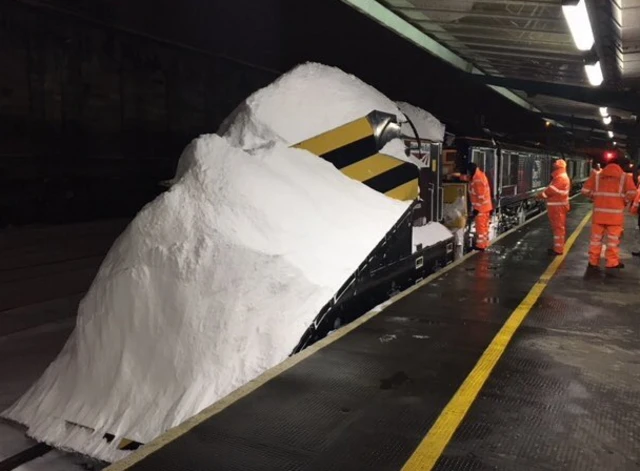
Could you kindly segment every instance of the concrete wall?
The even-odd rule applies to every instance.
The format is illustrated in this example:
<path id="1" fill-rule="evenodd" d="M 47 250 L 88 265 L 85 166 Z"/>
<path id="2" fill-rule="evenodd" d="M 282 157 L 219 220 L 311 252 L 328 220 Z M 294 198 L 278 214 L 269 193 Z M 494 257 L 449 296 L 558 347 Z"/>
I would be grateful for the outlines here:
<path id="1" fill-rule="evenodd" d="M 269 83 L 276 76 L 274 72 L 239 63 L 200 51 L 117 30 L 44 9 L 7 1 L 0 4 L 0 190 L 0 225 L 40 222 L 65 222 L 132 215 L 161 190 L 157 182 L 172 177 L 178 156 L 186 144 L 198 134 L 215 131 L 220 123 L 248 93 Z"/>

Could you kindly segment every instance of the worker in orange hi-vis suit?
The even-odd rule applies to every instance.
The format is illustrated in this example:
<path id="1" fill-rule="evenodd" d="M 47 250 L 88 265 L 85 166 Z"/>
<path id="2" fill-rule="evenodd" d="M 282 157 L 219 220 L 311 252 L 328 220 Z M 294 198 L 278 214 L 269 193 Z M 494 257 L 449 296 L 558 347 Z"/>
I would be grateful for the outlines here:
<path id="1" fill-rule="evenodd" d="M 638 216 L 638 228 L 640 231 L 640 174 L 638 178 L 639 183 L 638 184 L 637 192 L 631 207 L 631 213 Z M 637 257 L 640 256 L 640 250 L 632 252 L 632 255 Z"/>
<path id="2" fill-rule="evenodd" d="M 474 249 L 482 251 L 488 247 L 489 243 L 489 236 L 490 220 L 493 207 L 489 182 L 484 172 L 478 168 L 475 163 L 469 163 L 468 168 L 468 173 L 471 177 L 471 182 L 469 186 L 470 200 L 473 207 L 473 215 L 475 216 L 476 234 L 476 240 Z"/>
<path id="3" fill-rule="evenodd" d="M 617 159 L 612 159 L 603 170 L 596 174 L 591 175 L 581 191 L 594 202 L 589 256 L 589 269 L 597 269 L 599 265 L 602 245 L 606 243 L 605 255 L 606 261 L 606 268 L 611 269 L 624 268 L 624 264 L 620 262 L 619 253 L 619 245 L 624 229 L 624 211 L 627 204 L 635 198 L 637 191 L 632 177 L 625 173 L 619 164 Z"/>
<path id="4" fill-rule="evenodd" d="M 548 250 L 549 255 L 562 255 L 564 251 L 566 232 L 566 224 L 567 214 L 570 208 L 569 199 L 571 184 L 566 171 L 567 163 L 561 159 L 554 162 L 554 170 L 551 183 L 540 195 L 542 199 L 546 200 L 549 219 L 551 224 L 554 240 L 553 248 Z"/>

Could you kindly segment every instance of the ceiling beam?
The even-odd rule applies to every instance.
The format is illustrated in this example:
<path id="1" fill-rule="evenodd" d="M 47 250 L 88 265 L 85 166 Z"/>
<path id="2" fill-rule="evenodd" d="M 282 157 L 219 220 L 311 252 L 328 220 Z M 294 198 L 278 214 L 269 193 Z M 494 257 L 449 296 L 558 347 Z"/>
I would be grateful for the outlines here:
<path id="1" fill-rule="evenodd" d="M 614 123 L 608 127 L 603 124 L 602 121 L 561 114 L 553 114 L 545 113 L 544 116 L 550 119 L 575 125 L 593 130 L 597 130 L 603 133 L 607 132 L 610 130 L 614 131 L 614 138 L 605 138 L 611 140 L 615 140 L 626 141 L 628 137 L 634 134 L 635 132 L 634 126 L 623 123 Z"/>
<path id="2" fill-rule="evenodd" d="M 636 113 L 640 113 L 640 95 L 633 92 L 629 92 L 610 90 L 600 88 L 584 87 L 563 84 L 542 82 L 530 80 L 470 74 L 471 79 L 481 83 L 521 90 L 533 94 L 539 94 L 553 96 L 603 107 L 618 108 Z"/>

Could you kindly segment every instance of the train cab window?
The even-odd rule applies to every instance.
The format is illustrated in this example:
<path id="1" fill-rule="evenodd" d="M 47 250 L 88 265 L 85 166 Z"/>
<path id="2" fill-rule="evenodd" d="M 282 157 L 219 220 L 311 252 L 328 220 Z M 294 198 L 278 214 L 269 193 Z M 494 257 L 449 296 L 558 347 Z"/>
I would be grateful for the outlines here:
<path id="1" fill-rule="evenodd" d="M 502 169 L 502 186 L 505 187 L 513 186 L 517 185 L 518 178 L 519 158 L 517 154 L 503 152 Z"/>
<path id="2" fill-rule="evenodd" d="M 573 179 L 577 177 L 576 166 L 576 162 L 571 160 L 570 160 L 568 161 L 567 162 L 567 174 L 569 178 Z"/>
<path id="3" fill-rule="evenodd" d="M 471 160 L 472 162 L 477 164 L 477 165 L 482 171 L 486 171 L 485 160 L 485 151 L 476 149 L 474 149 L 471 156 Z"/>

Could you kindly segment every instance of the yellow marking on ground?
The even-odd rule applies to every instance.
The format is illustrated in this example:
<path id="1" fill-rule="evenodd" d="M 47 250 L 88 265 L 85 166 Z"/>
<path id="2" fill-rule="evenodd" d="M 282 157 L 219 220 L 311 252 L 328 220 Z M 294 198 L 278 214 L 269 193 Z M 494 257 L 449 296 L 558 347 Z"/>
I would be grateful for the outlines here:
<path id="1" fill-rule="evenodd" d="M 368 119 L 364 117 L 357 120 L 326 132 L 297 144 L 292 147 L 306 150 L 318 156 L 321 156 L 327 153 L 350 144 L 357 141 L 369 137 L 374 140 L 374 132 Z"/>
<path id="2" fill-rule="evenodd" d="M 266 371 L 262 374 L 184 422 L 168 430 L 153 440 L 145 444 L 137 450 L 106 468 L 102 471 L 123 471 L 128 469 L 171 442 L 188 432 L 201 423 L 217 414 L 278 376 L 325 347 L 333 343 L 373 318 L 389 306 L 418 290 L 466 261 L 479 252 L 472 251 L 411 287 L 391 298 L 380 306 L 370 311 L 354 321 L 340 328 L 331 335 L 317 342 L 295 355 L 288 357 L 285 361 Z M 545 210 L 524 223 L 501 234 L 491 242 L 494 243 L 525 227 L 546 214 Z"/>
<path id="3" fill-rule="evenodd" d="M 484 352 L 475 366 L 435 422 L 423 440 L 403 467 L 401 471 L 427 471 L 433 468 L 457 429 L 463 420 L 492 371 L 506 349 L 514 334 L 522 323 L 566 257 L 568 252 L 590 219 L 592 211 L 588 212 L 566 243 L 565 253 L 561 256 L 555 258 L 519 305 L 510 316 Z"/>
<path id="4" fill-rule="evenodd" d="M 404 161 L 382 154 L 376 154 L 371 156 L 340 169 L 342 173 L 351 178 L 362 182 L 386 172 L 405 163 Z"/>
<path id="5" fill-rule="evenodd" d="M 411 201 L 417 198 L 419 193 L 418 186 L 418 177 L 412 180 L 396 187 L 384 193 L 386 196 L 403 201 Z"/>

